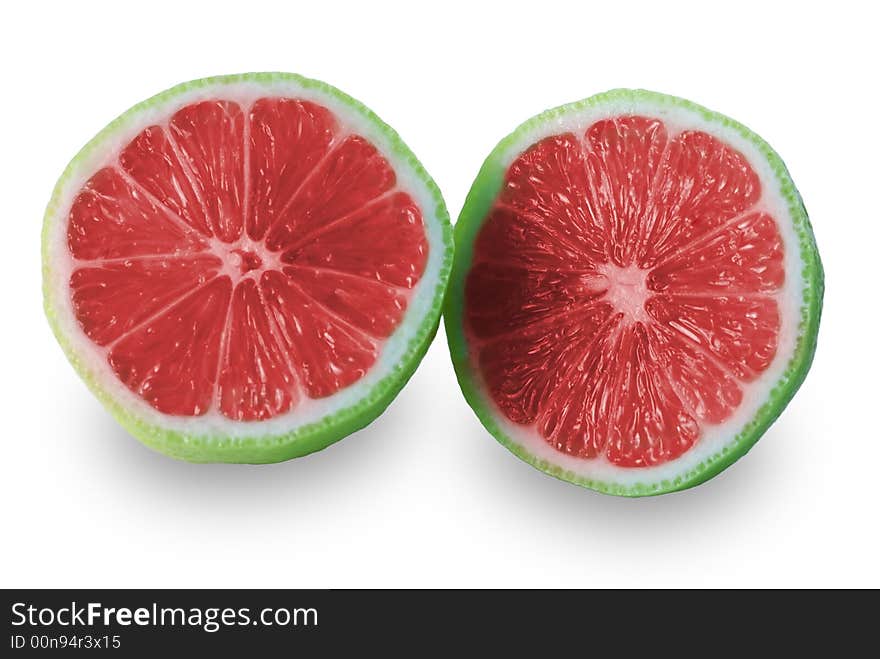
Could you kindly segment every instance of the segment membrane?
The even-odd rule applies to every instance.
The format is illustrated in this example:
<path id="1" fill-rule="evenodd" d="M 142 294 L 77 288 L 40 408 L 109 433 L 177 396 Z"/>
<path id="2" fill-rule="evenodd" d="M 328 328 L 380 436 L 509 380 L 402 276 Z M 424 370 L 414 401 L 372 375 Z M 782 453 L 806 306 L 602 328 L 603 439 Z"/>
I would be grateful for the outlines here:
<path id="1" fill-rule="evenodd" d="M 267 246 L 273 250 L 289 249 L 296 243 L 300 243 L 313 232 L 360 209 L 371 200 L 392 189 L 395 184 L 395 174 L 389 163 L 378 152 L 375 147 L 361 137 L 352 136 L 347 138 L 328 155 L 303 182 L 302 186 L 279 216 L 276 224 L 269 229 L 266 240 Z"/>
<path id="2" fill-rule="evenodd" d="M 284 263 L 333 270 L 396 287 L 410 289 L 419 281 L 427 263 L 428 247 L 421 212 L 410 196 L 404 193 L 395 193 L 353 214 L 343 221 L 324 225 L 323 230 L 315 235 L 303 245 L 286 251 L 282 257 Z"/>
<path id="3" fill-rule="evenodd" d="M 113 168 L 105 167 L 92 176 L 75 198 L 70 212 L 67 235 L 69 251 L 74 258 L 84 260 L 115 259 L 134 256 L 187 254 L 207 249 L 207 243 L 190 227 L 173 219 L 167 210 L 151 199 Z"/>
<path id="4" fill-rule="evenodd" d="M 742 390 L 737 379 L 707 354 L 681 336 L 658 324 L 646 324 L 645 330 L 649 346 L 649 356 L 654 366 L 668 378 L 685 410 L 697 420 L 712 423 L 722 423 L 742 402 Z"/>
<path id="5" fill-rule="evenodd" d="M 286 353 L 291 355 L 301 371 L 300 375 L 307 393 L 312 399 L 328 396 L 360 379 L 378 358 L 377 345 L 362 332 L 352 326 L 331 310 L 315 301 L 292 279 L 276 271 L 268 271 L 263 276 L 261 285 L 270 315 L 278 327 L 281 347 Z"/>
<path id="6" fill-rule="evenodd" d="M 152 126 L 143 130 L 119 155 L 119 165 L 140 188 L 202 235 L 209 237 L 213 235 L 202 200 L 198 196 L 193 184 L 192 174 L 186 170 L 165 129 L 160 126 Z"/>
<path id="7" fill-rule="evenodd" d="M 498 207 L 509 209 L 518 220 L 505 229 L 509 232 L 525 231 L 523 225 L 533 227 L 537 225 L 544 227 L 541 236 L 558 255 L 575 255 L 583 257 L 575 262 L 577 267 L 585 263 L 604 262 L 608 247 L 606 237 L 605 217 L 595 212 L 589 199 L 588 185 L 582 148 L 575 135 L 568 134 L 545 139 L 524 152 L 510 168 L 499 197 Z M 504 224 L 504 218 L 496 218 L 497 222 Z"/>
<path id="8" fill-rule="evenodd" d="M 694 292 L 707 294 L 754 293 L 773 293 L 784 285 L 783 245 L 776 222 L 766 213 L 750 213 L 712 233 L 709 237 L 695 242 L 688 248 L 668 258 L 660 265 L 652 270 L 649 279 L 649 286 L 656 292 Z"/>
<path id="9" fill-rule="evenodd" d="M 780 324 L 778 304 L 775 299 L 761 296 L 692 296 L 680 297 L 668 295 L 659 295 L 649 300 L 646 305 L 647 312 L 659 323 L 680 334 L 715 358 L 741 380 L 751 381 L 767 368 L 775 355 Z"/>
<path id="10" fill-rule="evenodd" d="M 284 268 L 283 272 L 291 279 L 297 282 L 314 300 L 325 308 L 332 309 L 337 316 L 350 325 L 373 337 L 383 339 L 389 337 L 401 321 L 407 306 L 407 296 L 398 288 L 362 277 L 331 270 L 325 270 L 304 266 Z"/>
<path id="11" fill-rule="evenodd" d="M 754 206 L 761 196 L 761 186 L 757 175 L 743 156 L 716 138 L 700 131 L 685 131 L 670 142 L 653 195 L 654 203 L 648 218 L 647 239 L 639 257 L 641 267 L 649 269 L 661 261 L 664 256 L 692 243 L 701 236 Z"/>
<path id="12" fill-rule="evenodd" d="M 233 242 L 241 236 L 243 226 L 242 205 L 244 193 L 243 139 L 244 117 L 239 105 L 224 101 L 207 101 L 194 105 L 188 106 L 177 112 L 170 120 L 169 131 L 175 142 L 185 165 L 191 173 L 191 179 L 200 199 L 203 203 L 211 233 L 224 242 Z"/>
<path id="13" fill-rule="evenodd" d="M 265 98 L 257 101 L 250 110 L 250 131 L 249 135 L 250 159 L 250 196 L 248 205 L 247 232 L 251 240 L 261 240 L 269 226 L 273 224 L 307 177 L 327 153 L 337 128 L 335 118 L 327 109 L 309 102 L 292 99 Z"/>
<path id="14" fill-rule="evenodd" d="M 659 120 L 640 117 L 620 117 L 595 123 L 585 132 L 588 146 L 587 167 L 592 212 L 603 219 L 608 241 L 607 255 L 614 264 L 621 267 L 631 265 L 636 247 L 644 242 L 649 209 L 652 200 L 653 186 L 666 145 L 667 135 L 664 125 Z"/>
<path id="15" fill-rule="evenodd" d="M 566 393 L 572 391 L 573 383 L 565 380 L 566 368 L 574 364 L 585 364 L 584 359 L 601 327 L 611 317 L 613 310 L 609 304 L 599 304 L 556 318 L 554 323 L 529 327 L 498 338 L 486 344 L 480 352 L 480 365 L 494 400 L 509 418 L 519 423 L 531 424 L 557 400 L 563 408 L 569 402 Z M 552 436 L 556 423 L 550 423 L 544 427 L 544 436 Z"/>
<path id="16" fill-rule="evenodd" d="M 540 405 L 537 428 L 550 444 L 559 451 L 582 458 L 595 458 L 604 451 L 611 432 L 616 375 L 621 367 L 618 347 L 621 335 L 621 316 L 614 313 L 610 305 L 602 305 L 586 318 L 584 339 L 570 354 L 570 360 L 558 359 L 552 366 L 559 371 L 553 375 L 559 384 L 551 391 L 547 401 Z"/>
<path id="17" fill-rule="evenodd" d="M 211 406 L 218 363 L 221 339 L 225 326 L 232 286 L 229 277 L 216 277 L 204 287 L 197 289 L 167 310 L 121 339 L 110 351 L 108 359 L 111 367 L 123 383 L 162 413 L 195 416 L 205 414 Z"/>
<path id="18" fill-rule="evenodd" d="M 289 410 L 300 396 L 294 384 L 294 375 L 289 363 L 289 357 L 276 342 L 268 310 L 264 304 L 255 279 L 245 279 L 234 290 L 227 333 L 225 351 L 221 359 L 218 380 L 220 410 L 228 418 L 247 421 L 267 419 Z"/>
<path id="19" fill-rule="evenodd" d="M 669 377 L 660 367 L 652 351 L 644 324 L 637 323 L 622 330 L 615 348 L 618 374 L 611 394 L 614 400 L 608 431 L 608 442 L 604 453 L 611 463 L 624 467 L 639 467 L 652 466 L 677 458 L 692 446 L 699 435 L 699 426 L 680 400 Z"/>
<path id="20" fill-rule="evenodd" d="M 215 277 L 222 266 L 222 261 L 210 253 L 186 258 L 152 258 L 103 263 L 77 269 L 69 280 L 74 308 L 81 327 L 88 337 L 99 345 L 106 345 L 116 340 L 128 331 Z"/>

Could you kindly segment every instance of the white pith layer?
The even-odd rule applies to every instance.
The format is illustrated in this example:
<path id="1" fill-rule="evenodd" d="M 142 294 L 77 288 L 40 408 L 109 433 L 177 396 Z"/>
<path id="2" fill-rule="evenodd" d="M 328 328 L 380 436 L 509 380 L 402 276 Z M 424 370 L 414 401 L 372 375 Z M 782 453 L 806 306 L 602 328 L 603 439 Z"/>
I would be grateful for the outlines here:
<path id="1" fill-rule="evenodd" d="M 89 376 L 109 397 L 144 423 L 194 437 L 233 438 L 282 436 L 355 405 L 396 368 L 435 302 L 436 289 L 444 259 L 443 225 L 437 215 L 437 199 L 426 183 L 408 160 L 395 153 L 388 136 L 367 116 L 324 90 L 304 86 L 294 80 L 250 80 L 218 83 L 183 91 L 162 102 L 126 116 L 125 121 L 87 154 L 82 155 L 56 195 L 54 211 L 47 221 L 46 251 L 47 283 L 59 330 L 67 338 L 70 348 Z M 206 100 L 226 100 L 238 103 L 246 111 L 258 98 L 283 97 L 311 101 L 328 108 L 335 116 L 342 132 L 362 136 L 374 145 L 393 167 L 397 180 L 396 189 L 408 193 L 421 209 L 429 248 L 427 263 L 422 277 L 409 293 L 408 305 L 403 321 L 381 347 L 377 361 L 359 381 L 325 398 L 312 399 L 305 396 L 288 412 L 264 421 L 235 421 L 224 416 L 214 407 L 201 417 L 185 417 L 161 413 L 122 383 L 113 371 L 106 359 L 107 350 L 93 343 L 82 330 L 76 318 L 70 295 L 69 282 L 72 271 L 87 262 L 74 262 L 67 245 L 68 216 L 75 197 L 89 178 L 101 168 L 115 164 L 120 151 L 147 126 L 166 123 L 175 112 L 187 105 Z"/>
<path id="2" fill-rule="evenodd" d="M 684 130 L 700 130 L 716 137 L 743 154 L 761 181 L 761 198 L 749 211 L 763 211 L 775 218 L 784 246 L 785 285 L 773 295 L 779 304 L 780 324 L 777 352 L 769 367 L 753 382 L 740 382 L 744 400 L 724 423 L 715 425 L 703 423 L 701 436 L 693 447 L 679 458 L 657 466 L 633 468 L 621 467 L 610 462 L 604 455 L 591 459 L 578 458 L 556 450 L 538 431 L 535 425 L 520 425 L 509 420 L 490 396 L 477 364 L 471 364 L 480 394 L 502 432 L 512 441 L 534 457 L 573 473 L 583 479 L 626 487 L 674 480 L 730 445 L 754 417 L 784 373 L 796 349 L 804 292 L 799 240 L 780 181 L 770 164 L 754 144 L 732 128 L 706 119 L 692 109 L 642 100 L 617 99 L 552 118 L 524 132 L 500 154 L 499 164 L 504 173 L 522 152 L 544 138 L 570 132 L 582 137 L 588 128 L 597 121 L 623 115 L 639 115 L 657 118 L 665 122 L 669 140 Z"/>

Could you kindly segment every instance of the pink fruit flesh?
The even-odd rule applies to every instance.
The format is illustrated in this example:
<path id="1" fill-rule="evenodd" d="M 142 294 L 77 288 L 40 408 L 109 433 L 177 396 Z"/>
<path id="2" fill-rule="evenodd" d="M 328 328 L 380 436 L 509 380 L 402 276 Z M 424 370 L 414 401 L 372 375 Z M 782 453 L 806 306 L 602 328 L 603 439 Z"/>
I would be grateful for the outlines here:
<path id="1" fill-rule="evenodd" d="M 296 99 L 262 98 L 247 108 L 227 100 L 204 101 L 181 108 L 165 124 L 148 126 L 120 151 L 117 162 L 94 173 L 76 196 L 69 214 L 68 245 L 74 264 L 70 284 L 73 307 L 83 332 L 106 353 L 108 364 L 123 383 L 161 413 L 195 417 L 215 409 L 230 420 L 264 420 L 292 410 L 306 398 L 326 397 L 359 380 L 376 362 L 383 344 L 401 322 L 412 292 L 425 270 L 428 248 L 421 212 L 411 197 L 397 186 L 395 171 L 368 140 L 342 131 L 334 114 L 320 105 Z"/>
<path id="2" fill-rule="evenodd" d="M 477 237 L 465 293 L 465 327 L 478 369 L 496 406 L 512 422 L 532 426 L 555 450 L 585 459 L 603 458 L 620 467 L 647 467 L 673 460 L 690 449 L 710 425 L 726 421 L 743 401 L 743 386 L 767 369 L 776 353 L 781 317 L 776 296 L 784 282 L 783 245 L 775 219 L 759 209 L 761 183 L 744 156 L 716 138 L 697 130 L 671 135 L 661 120 L 637 116 L 623 116 L 594 123 L 582 136 L 570 133 L 544 138 L 521 154 L 510 166 L 497 199 Z"/>

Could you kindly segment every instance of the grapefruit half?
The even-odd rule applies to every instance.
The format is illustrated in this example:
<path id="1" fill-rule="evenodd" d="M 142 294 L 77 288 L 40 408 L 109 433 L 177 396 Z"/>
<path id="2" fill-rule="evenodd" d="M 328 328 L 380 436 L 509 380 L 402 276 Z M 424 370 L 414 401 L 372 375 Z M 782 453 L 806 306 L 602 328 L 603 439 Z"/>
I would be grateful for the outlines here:
<path id="1" fill-rule="evenodd" d="M 167 454 L 192 461 L 273 462 L 316 451 L 372 421 L 387 406 L 414 371 L 436 331 L 452 257 L 452 231 L 440 191 L 396 133 L 361 104 L 329 85 L 288 73 L 220 76 L 182 84 L 128 110 L 85 146 L 64 171 L 48 205 L 43 228 L 44 308 L 57 338 L 74 367 L 121 424 L 144 443 Z"/>
<path id="2" fill-rule="evenodd" d="M 464 395 L 488 430 L 518 457 L 553 476 L 606 493 L 630 496 L 654 495 L 687 488 L 709 479 L 747 452 L 780 413 L 805 378 L 815 350 L 823 293 L 823 273 L 809 221 L 800 197 L 781 159 L 762 139 L 737 122 L 685 100 L 646 91 L 616 90 L 546 112 L 526 122 L 499 144 L 486 161 L 472 187 L 455 228 L 456 258 L 444 315 L 452 357 Z"/>

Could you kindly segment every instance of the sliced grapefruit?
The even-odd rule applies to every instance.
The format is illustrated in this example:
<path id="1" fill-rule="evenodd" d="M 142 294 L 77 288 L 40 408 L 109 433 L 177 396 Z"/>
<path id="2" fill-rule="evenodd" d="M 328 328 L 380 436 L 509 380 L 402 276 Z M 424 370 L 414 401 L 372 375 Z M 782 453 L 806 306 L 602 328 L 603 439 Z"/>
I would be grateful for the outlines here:
<path id="1" fill-rule="evenodd" d="M 73 365 L 122 425 L 148 445 L 173 456 L 194 461 L 272 462 L 313 452 L 369 423 L 386 407 L 414 371 L 435 332 L 452 257 L 451 227 L 438 187 L 392 129 L 361 104 L 328 85 L 289 74 L 252 74 L 212 78 L 183 84 L 139 104 L 110 124 L 74 158 L 57 184 L 43 223 L 44 306 L 55 334 Z"/>
<path id="2" fill-rule="evenodd" d="M 814 355 L 823 293 L 823 273 L 807 214 L 782 161 L 762 139 L 736 122 L 684 100 L 651 92 L 617 90 L 547 112 L 526 122 L 497 146 L 480 170 L 456 226 L 456 257 L 445 314 L 451 354 L 464 395 L 488 430 L 517 456 L 553 476 L 607 493 L 637 497 L 688 488 L 712 477 L 744 454 L 778 416 L 803 381 Z"/>

